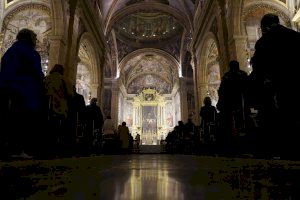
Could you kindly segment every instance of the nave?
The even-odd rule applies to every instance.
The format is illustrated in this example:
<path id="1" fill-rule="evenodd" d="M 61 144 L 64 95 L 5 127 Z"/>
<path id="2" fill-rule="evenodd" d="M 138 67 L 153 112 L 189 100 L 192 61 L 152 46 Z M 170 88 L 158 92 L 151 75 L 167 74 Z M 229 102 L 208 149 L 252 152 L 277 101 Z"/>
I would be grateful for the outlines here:
<path id="1" fill-rule="evenodd" d="M 181 199 L 212 199 L 216 200 L 221 199 L 300 199 L 300 193 L 298 189 L 300 184 L 300 161 L 294 161 L 249 159 L 245 158 L 233 158 L 186 155 L 146 154 L 133 154 L 131 155 L 103 155 L 92 157 L 70 158 L 47 160 L 30 160 L 7 162 L 0 163 L 0 178 L 1 196 L 7 199 L 70 199 L 74 200 L 95 199 L 107 200 L 116 199 L 120 200 L 124 199 L 170 199 L 174 200 Z"/>

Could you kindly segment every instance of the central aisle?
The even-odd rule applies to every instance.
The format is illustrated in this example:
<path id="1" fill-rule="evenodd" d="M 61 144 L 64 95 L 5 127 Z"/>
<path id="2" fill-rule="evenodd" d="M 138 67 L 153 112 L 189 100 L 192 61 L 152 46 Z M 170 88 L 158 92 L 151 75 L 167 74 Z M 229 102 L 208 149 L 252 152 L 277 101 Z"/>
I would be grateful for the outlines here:
<path id="1" fill-rule="evenodd" d="M 159 200 L 168 199 L 172 200 L 181 199 L 191 200 L 196 199 L 267 199 L 274 197 L 278 199 L 299 199 L 299 194 L 300 162 L 296 162 L 263 160 L 204 157 L 185 155 L 174 155 L 149 154 L 145 155 L 107 155 L 84 158 L 70 158 L 45 161 L 17 161 L 6 163 L 0 163 L 0 186 L 2 190 L 2 195 L 11 197 L 11 199 L 19 199 L 23 197 L 27 199 L 68 199 L 77 200 L 92 199 L 111 200 L 132 199 Z"/>

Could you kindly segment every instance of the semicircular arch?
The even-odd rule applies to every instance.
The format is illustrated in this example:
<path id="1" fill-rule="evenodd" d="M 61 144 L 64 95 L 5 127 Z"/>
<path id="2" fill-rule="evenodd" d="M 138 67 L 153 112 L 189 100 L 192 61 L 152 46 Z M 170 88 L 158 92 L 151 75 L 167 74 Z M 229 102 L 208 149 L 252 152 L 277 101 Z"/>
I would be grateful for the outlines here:
<path id="1" fill-rule="evenodd" d="M 83 59 L 83 63 L 87 64 L 89 69 L 92 76 L 91 78 L 92 84 L 98 84 L 99 82 L 99 75 L 98 77 L 99 72 L 97 67 L 99 62 L 96 49 L 95 48 L 92 41 L 93 41 L 92 37 L 88 32 L 84 32 L 81 36 L 79 40 L 79 50 L 78 54 L 80 59 Z M 82 58 L 80 58 L 80 53 L 82 56 Z"/>
<path id="2" fill-rule="evenodd" d="M 165 58 L 169 61 L 171 62 L 172 66 L 177 66 L 173 69 L 178 70 L 180 69 L 180 65 L 176 58 L 171 55 L 165 51 L 159 49 L 151 48 L 142 48 L 144 49 L 139 49 L 135 51 L 132 52 L 126 56 L 122 59 L 119 65 L 119 69 L 121 72 L 123 68 L 124 68 L 128 61 L 129 61 L 135 57 L 142 54 L 146 54 L 149 53 L 161 56 Z"/>
<path id="3" fill-rule="evenodd" d="M 263 10 L 267 12 L 273 13 L 277 15 L 282 19 L 286 26 L 291 27 L 291 19 L 292 17 L 288 9 L 283 5 L 279 2 L 275 1 L 263 1 L 265 2 L 259 1 L 255 1 L 253 2 L 245 3 L 243 7 L 243 9 L 241 19 L 241 23 L 245 23 L 249 17 L 259 10 Z M 243 31 L 244 34 L 245 32 L 245 30 L 241 30 Z"/>
<path id="4" fill-rule="evenodd" d="M 187 16 L 178 10 L 167 5 L 159 3 L 149 2 L 140 2 L 142 3 L 138 3 L 127 6 L 124 8 L 119 10 L 107 17 L 107 21 L 105 23 L 105 34 L 108 34 L 111 30 L 114 24 L 121 19 L 126 16 L 140 11 L 154 11 L 154 10 L 162 12 L 168 14 L 172 16 L 187 30 L 191 30 L 192 26 L 192 23 Z"/>
<path id="5" fill-rule="evenodd" d="M 216 104 L 218 100 L 218 93 L 217 93 L 219 85 L 221 81 L 221 71 L 219 61 L 219 55 L 220 57 L 219 50 L 219 45 L 217 41 L 218 41 L 216 37 L 213 32 L 208 32 L 204 37 L 204 41 L 205 41 L 201 47 L 200 60 L 199 64 L 200 68 L 198 71 L 198 76 L 197 74 L 198 79 L 197 82 L 200 83 L 200 87 L 198 92 L 200 95 L 201 101 L 201 103 L 206 95 L 210 96 L 214 105 L 217 105 Z"/>

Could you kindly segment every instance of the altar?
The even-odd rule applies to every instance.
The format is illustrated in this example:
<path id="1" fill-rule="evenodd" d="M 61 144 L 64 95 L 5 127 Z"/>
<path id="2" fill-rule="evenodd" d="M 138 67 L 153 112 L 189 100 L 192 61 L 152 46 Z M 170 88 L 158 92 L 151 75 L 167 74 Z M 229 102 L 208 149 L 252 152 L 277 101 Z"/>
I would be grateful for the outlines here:
<path id="1" fill-rule="evenodd" d="M 142 145 L 159 145 L 161 140 L 165 139 L 168 133 L 173 127 L 167 123 L 166 106 L 168 101 L 165 97 L 159 94 L 156 90 L 150 89 L 145 89 L 138 95 L 133 98 L 132 105 L 132 111 L 133 118 L 132 122 L 131 131 L 134 138 L 136 134 L 140 134 L 141 142 Z"/>

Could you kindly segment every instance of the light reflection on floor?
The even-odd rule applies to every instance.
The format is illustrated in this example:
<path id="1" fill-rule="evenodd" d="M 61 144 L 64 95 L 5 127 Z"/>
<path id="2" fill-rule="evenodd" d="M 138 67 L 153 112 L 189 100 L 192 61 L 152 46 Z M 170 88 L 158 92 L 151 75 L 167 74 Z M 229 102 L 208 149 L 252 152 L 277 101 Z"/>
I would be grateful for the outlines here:
<path id="1" fill-rule="evenodd" d="M 168 199 L 173 200 L 186 199 L 190 200 L 197 199 L 211 199 L 215 200 L 222 199 L 300 199 L 299 191 L 300 181 L 300 162 L 284 161 L 273 161 L 206 157 L 183 155 L 151 155 L 144 155 L 102 156 L 97 157 L 61 159 L 48 161 L 19 161 L 7 163 L 0 163 L 0 181 L 1 195 L 9 196 L 13 199 L 43 199 L 72 199 L 76 200 L 87 199 L 117 200 L 124 199 Z"/>

